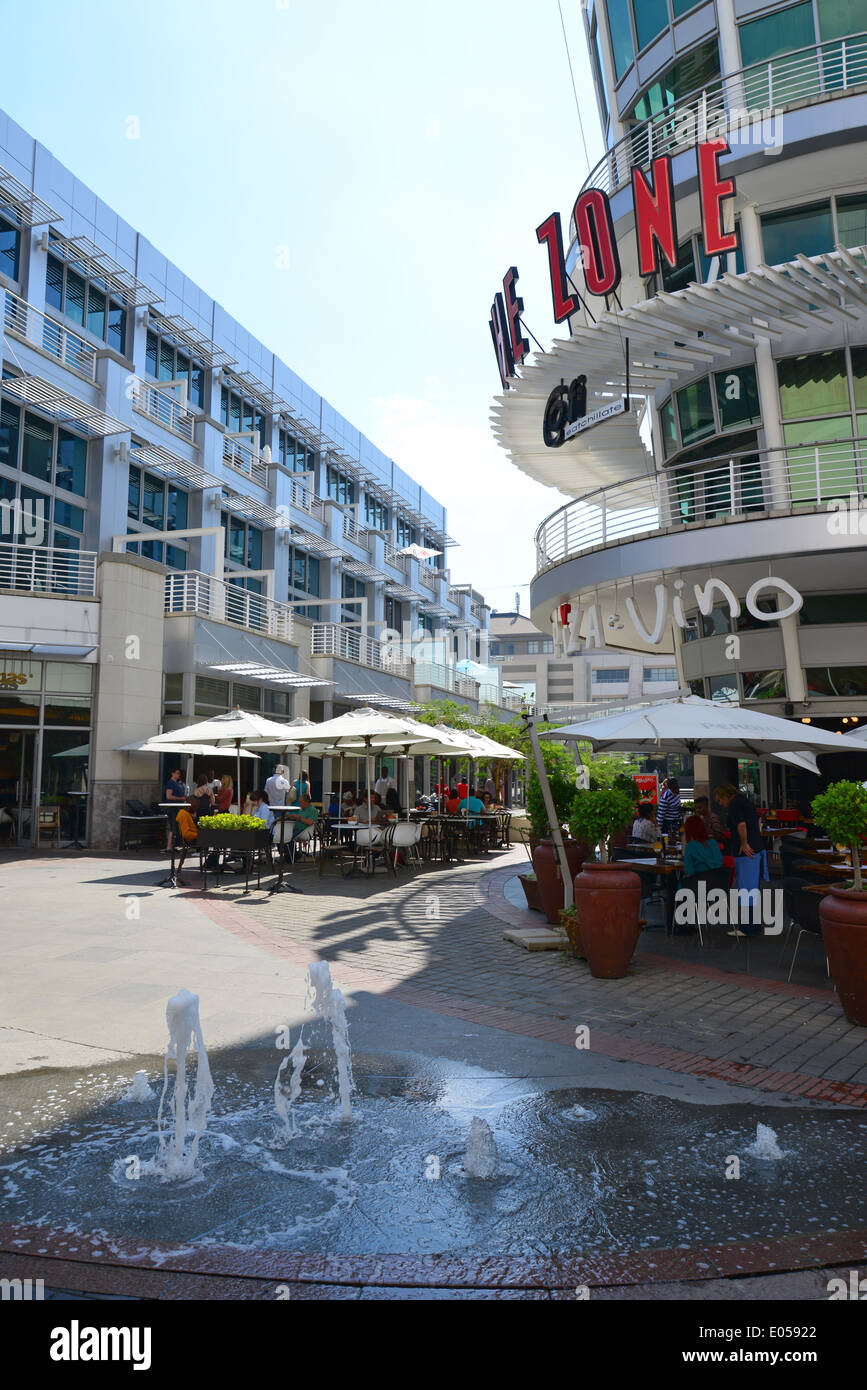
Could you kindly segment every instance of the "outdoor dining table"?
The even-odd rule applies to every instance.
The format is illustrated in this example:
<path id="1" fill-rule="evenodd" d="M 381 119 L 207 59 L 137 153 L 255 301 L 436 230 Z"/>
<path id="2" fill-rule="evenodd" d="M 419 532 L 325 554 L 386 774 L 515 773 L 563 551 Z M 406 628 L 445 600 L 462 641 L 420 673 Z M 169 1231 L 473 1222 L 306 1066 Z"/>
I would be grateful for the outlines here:
<path id="1" fill-rule="evenodd" d="M 621 865 L 646 875 L 660 875 L 663 880 L 663 888 L 665 896 L 665 917 L 666 935 L 672 935 L 674 927 L 675 898 L 678 879 L 683 869 L 683 860 L 670 858 L 659 860 L 652 858 L 632 858 L 616 861 Z"/>
<path id="2" fill-rule="evenodd" d="M 800 871 L 831 880 L 844 880 L 852 877 L 852 867 L 844 862 L 836 863 L 824 863 L 811 860 L 800 860 L 795 862 L 794 866 L 796 873 Z"/>
<path id="3" fill-rule="evenodd" d="M 285 840 L 285 830 L 282 830 L 282 823 L 289 812 L 299 810 L 296 804 L 280 806 L 273 806 L 269 808 L 275 819 L 275 823 L 280 823 L 282 832 L 280 839 L 274 841 L 274 847 L 279 849 L 279 866 L 277 878 L 269 892 L 269 896 L 279 892 L 289 892 L 297 894 L 303 891 L 293 885 L 283 881 L 286 867 L 286 861 L 282 851 L 284 844 L 291 842 Z"/>

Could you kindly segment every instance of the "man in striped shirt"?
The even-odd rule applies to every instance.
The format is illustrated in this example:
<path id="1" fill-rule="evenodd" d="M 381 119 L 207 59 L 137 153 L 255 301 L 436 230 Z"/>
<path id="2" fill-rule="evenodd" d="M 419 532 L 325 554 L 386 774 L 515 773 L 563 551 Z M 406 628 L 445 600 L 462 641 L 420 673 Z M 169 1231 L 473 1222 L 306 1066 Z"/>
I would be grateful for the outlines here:
<path id="1" fill-rule="evenodd" d="M 663 780 L 662 789 L 659 796 L 657 812 L 659 826 L 663 834 L 671 833 L 679 827 L 681 812 L 681 803 L 679 785 L 678 781 L 673 778 Z"/>

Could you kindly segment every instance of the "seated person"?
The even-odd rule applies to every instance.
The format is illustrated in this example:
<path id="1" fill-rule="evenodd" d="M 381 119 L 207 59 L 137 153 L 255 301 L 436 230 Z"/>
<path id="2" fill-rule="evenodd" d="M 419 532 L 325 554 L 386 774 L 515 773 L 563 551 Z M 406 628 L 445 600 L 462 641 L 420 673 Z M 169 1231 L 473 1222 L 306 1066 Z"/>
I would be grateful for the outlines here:
<path id="1" fill-rule="evenodd" d="M 264 791 L 258 789 L 251 792 L 249 798 L 249 811 L 245 808 L 245 813 L 262 821 L 267 828 L 271 829 L 274 825 L 275 817 L 265 800 Z"/>
<path id="2" fill-rule="evenodd" d="M 492 793 L 486 788 L 482 796 L 483 807 L 485 813 L 492 813 L 496 807 L 493 798 Z"/>
<path id="3" fill-rule="evenodd" d="M 368 818 L 368 802 L 366 797 L 358 804 L 357 819 L 359 825 L 370 825 L 378 826 L 386 823 L 387 817 L 380 800 L 379 794 L 371 791 L 370 798 L 370 814 Z"/>
<path id="4" fill-rule="evenodd" d="M 446 794 L 445 809 L 446 813 L 450 815 L 456 815 L 458 811 L 460 803 L 460 799 L 455 789 L 450 788 Z"/>
<path id="5" fill-rule="evenodd" d="M 287 813 L 285 819 L 291 828 L 290 840 L 295 840 L 306 830 L 317 823 L 318 815 L 318 808 L 312 804 L 310 798 L 306 793 L 302 792 L 298 806 Z"/>
<path id="6" fill-rule="evenodd" d="M 468 817 L 473 817 L 484 811 L 484 803 L 474 792 L 470 793 L 468 789 L 468 793 L 459 801 L 458 808 L 458 812 L 465 811 L 468 813 Z M 474 818 L 468 818 L 468 826 L 475 828 L 479 828 L 482 822 Z"/>
<path id="7" fill-rule="evenodd" d="M 690 815 L 684 823 L 684 836 L 685 840 L 683 873 L 685 877 L 705 871 L 721 868 L 723 864 L 723 856 L 717 841 L 711 838 L 704 820 L 700 815 Z"/>
<path id="8" fill-rule="evenodd" d="M 213 811 L 215 798 L 211 778 L 201 774 L 197 779 L 194 793 L 190 801 L 196 819 Z"/>
<path id="9" fill-rule="evenodd" d="M 198 831 L 195 819 L 191 813 L 186 807 L 182 807 L 177 813 L 177 828 L 184 848 L 195 844 L 198 838 Z"/>
<path id="10" fill-rule="evenodd" d="M 700 816 L 704 822 L 711 836 L 720 839 L 725 838 L 728 833 L 719 816 L 711 807 L 708 796 L 700 796 L 694 799 L 694 814 Z"/>
<path id="11" fill-rule="evenodd" d="M 653 818 L 653 807 L 651 803 L 644 802 L 638 806 L 636 818 L 633 823 L 631 830 L 631 838 L 644 843 L 653 844 L 659 836 L 660 832 Z"/>
<path id="12" fill-rule="evenodd" d="M 348 789 L 343 793 L 341 804 L 341 810 L 344 816 L 354 812 L 356 807 L 356 799 L 353 792 Z"/>
<path id="13" fill-rule="evenodd" d="M 326 815 L 331 819 L 338 819 L 340 814 L 340 805 L 337 791 L 333 790 L 330 797 Z"/>
<path id="14" fill-rule="evenodd" d="M 396 788 L 392 786 L 388 788 L 385 798 L 385 810 L 390 815 L 400 816 L 400 807 L 398 795 Z"/>

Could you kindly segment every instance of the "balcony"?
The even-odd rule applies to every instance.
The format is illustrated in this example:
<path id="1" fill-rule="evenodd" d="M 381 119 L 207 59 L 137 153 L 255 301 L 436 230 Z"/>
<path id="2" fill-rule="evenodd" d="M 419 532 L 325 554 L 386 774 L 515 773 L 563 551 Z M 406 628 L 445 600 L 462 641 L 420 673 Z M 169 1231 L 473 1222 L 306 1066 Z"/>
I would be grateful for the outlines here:
<path id="1" fill-rule="evenodd" d="M 393 545 L 385 542 L 384 551 L 384 556 L 385 562 L 395 570 L 407 577 L 409 573 L 409 560 L 407 556 L 400 555 Z"/>
<path id="2" fill-rule="evenodd" d="M 225 435 L 223 441 L 222 460 L 225 465 L 240 473 L 248 479 L 267 490 L 269 486 L 269 468 L 261 459 L 260 455 L 246 443 Z M 299 496 L 311 490 L 300 485 Z M 309 510 L 306 506 L 302 510 Z"/>
<path id="3" fill-rule="evenodd" d="M 419 566 L 418 576 L 420 584 L 436 596 L 439 586 L 437 577 L 434 571 L 428 566 L 423 564 Z"/>
<path id="4" fill-rule="evenodd" d="M 187 409 L 180 399 L 169 390 L 164 390 L 135 376 L 132 380 L 132 393 L 131 398 L 133 409 L 148 419 L 193 444 L 195 417 Z"/>
<path id="5" fill-rule="evenodd" d="M 165 612 L 169 615 L 192 615 L 206 617 L 260 634 L 293 642 L 294 622 L 291 609 L 266 597 L 217 579 L 212 575 L 196 571 L 170 573 L 166 575 Z"/>
<path id="6" fill-rule="evenodd" d="M 597 188 L 610 195 L 630 183 L 633 167 L 647 168 L 659 155 L 673 155 L 694 146 L 696 129 L 719 130 L 727 119 L 732 125 L 748 113 L 774 109 L 788 109 L 842 96 L 867 85 L 867 32 L 844 39 L 818 44 L 742 69 L 691 93 L 631 129 L 613 146 L 587 177 L 582 189 Z"/>
<path id="7" fill-rule="evenodd" d="M 632 539 L 738 520 L 745 521 L 826 511 L 829 500 L 866 496 L 865 469 L 867 462 L 867 438 L 794 447 L 710 460 L 699 469 L 683 467 L 651 477 L 643 476 L 600 490 L 564 505 L 543 522 L 536 532 L 537 573 L 582 554 Z"/>
<path id="8" fill-rule="evenodd" d="M 38 596 L 95 597 L 97 552 L 71 550 L 48 547 L 31 547 L 14 544 L 0 544 L 0 590 L 32 594 Z"/>
<path id="9" fill-rule="evenodd" d="M 406 678 L 412 675 L 412 662 L 396 654 L 390 645 L 372 638 L 353 627 L 338 624 L 314 623 L 311 629 L 310 657 L 331 657 L 347 661 Z"/>
<path id="10" fill-rule="evenodd" d="M 479 699 L 480 686 L 478 682 L 455 671 L 452 667 L 430 662 L 413 662 L 413 684 L 417 686 L 431 686 L 475 700 Z"/>
<path id="11" fill-rule="evenodd" d="M 7 333 L 57 362 L 86 381 L 93 383 L 96 379 L 97 348 L 76 333 L 37 309 L 11 292 L 6 290 L 3 319 Z"/>

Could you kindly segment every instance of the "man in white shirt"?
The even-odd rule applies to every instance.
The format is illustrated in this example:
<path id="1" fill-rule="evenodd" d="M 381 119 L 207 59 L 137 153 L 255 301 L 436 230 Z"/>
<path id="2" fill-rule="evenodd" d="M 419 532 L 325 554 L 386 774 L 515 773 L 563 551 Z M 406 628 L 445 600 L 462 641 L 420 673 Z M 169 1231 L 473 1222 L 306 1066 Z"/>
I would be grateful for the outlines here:
<path id="1" fill-rule="evenodd" d="M 389 774 L 387 765 L 383 764 L 380 772 L 380 776 L 374 785 L 373 789 L 378 795 L 384 806 L 387 794 L 389 789 L 396 789 L 396 784 L 393 778 Z"/>
<path id="2" fill-rule="evenodd" d="M 292 789 L 292 784 L 285 776 L 286 768 L 282 765 L 278 765 L 273 775 L 266 780 L 265 791 L 269 806 L 284 806 L 286 802 L 286 793 Z"/>

